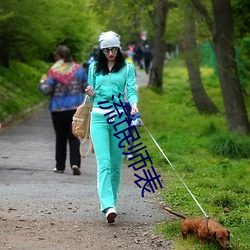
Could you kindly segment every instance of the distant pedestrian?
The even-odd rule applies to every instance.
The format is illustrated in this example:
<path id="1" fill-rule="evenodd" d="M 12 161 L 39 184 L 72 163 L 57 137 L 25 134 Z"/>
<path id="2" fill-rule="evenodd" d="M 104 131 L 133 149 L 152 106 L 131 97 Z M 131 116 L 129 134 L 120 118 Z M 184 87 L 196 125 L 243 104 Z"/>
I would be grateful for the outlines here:
<path id="1" fill-rule="evenodd" d="M 129 52 L 125 51 L 122 53 L 125 61 L 131 63 L 134 67 L 135 73 L 135 77 L 136 75 L 136 73 L 135 64 L 132 58 L 128 56 L 128 53 Z"/>
<path id="2" fill-rule="evenodd" d="M 56 49 L 54 57 L 56 61 L 49 71 L 48 76 L 44 76 L 41 80 L 39 87 L 40 91 L 45 94 L 51 96 L 49 108 L 51 115 L 56 137 L 56 150 L 55 155 L 56 165 L 53 172 L 60 173 L 64 173 L 66 166 L 67 146 L 67 142 L 69 142 L 69 149 L 70 165 L 73 171 L 73 175 L 79 175 L 81 174 L 80 170 L 81 160 L 79 149 L 80 143 L 78 139 L 72 133 L 71 127 L 72 125 L 72 118 L 77 108 L 84 101 L 84 87 L 86 87 L 87 79 L 87 74 L 80 65 L 73 61 L 70 51 L 67 46 L 60 46 Z"/>
<path id="3" fill-rule="evenodd" d="M 120 36 L 114 32 L 109 31 L 101 34 L 99 38 L 100 46 L 100 53 L 98 59 L 93 63 L 89 67 L 88 81 L 89 85 L 85 92 L 90 96 L 93 101 L 93 107 L 91 117 L 91 124 L 90 128 L 97 162 L 98 171 L 97 176 L 98 181 L 97 184 L 99 196 L 101 204 L 101 210 L 106 216 L 108 223 L 113 223 L 117 215 L 116 207 L 115 207 L 118 197 L 118 190 L 120 185 L 123 148 L 119 147 L 120 140 L 112 134 L 117 132 L 117 128 L 113 124 L 119 124 L 118 129 L 121 130 L 125 129 L 129 126 L 125 121 L 126 113 L 119 109 L 119 113 L 111 114 L 115 108 L 112 109 L 112 104 L 119 103 L 119 100 L 124 103 L 125 88 L 131 107 L 131 115 L 138 113 L 137 102 L 137 97 L 135 85 L 135 73 L 133 65 L 125 62 L 124 58 L 121 52 L 120 41 Z"/>
<path id="4" fill-rule="evenodd" d="M 89 58 L 87 62 L 88 68 L 89 66 L 92 62 L 96 60 L 99 54 L 99 48 L 96 46 L 95 45 L 90 53 Z"/>
<path id="5" fill-rule="evenodd" d="M 143 69 L 143 61 L 142 63 L 143 55 L 143 51 L 144 51 L 142 46 L 141 45 L 137 45 L 139 46 L 135 47 L 134 54 L 134 58 L 135 58 L 134 60 L 136 65 L 141 69 Z"/>
<path id="6" fill-rule="evenodd" d="M 144 65 L 146 74 L 150 73 L 149 72 L 150 66 L 151 66 L 151 62 L 153 58 L 152 52 L 148 45 L 146 43 L 143 53 L 144 61 Z"/>

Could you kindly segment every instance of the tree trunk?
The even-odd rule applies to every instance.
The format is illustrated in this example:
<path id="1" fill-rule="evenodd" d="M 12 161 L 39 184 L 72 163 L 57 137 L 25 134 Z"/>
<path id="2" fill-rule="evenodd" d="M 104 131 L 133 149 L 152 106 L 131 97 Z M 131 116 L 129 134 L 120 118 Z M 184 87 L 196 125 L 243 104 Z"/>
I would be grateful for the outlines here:
<path id="1" fill-rule="evenodd" d="M 212 0 L 213 8 L 215 19 L 215 26 L 216 32 L 214 36 L 214 42 L 217 61 L 218 67 L 218 73 L 221 85 L 226 117 L 229 131 L 234 132 L 238 134 L 246 134 L 250 133 L 250 126 L 249 122 L 242 89 L 239 79 L 237 68 L 235 50 L 234 46 L 233 27 L 233 20 L 232 9 L 230 4 L 230 0 Z"/>
<path id="2" fill-rule="evenodd" d="M 187 6 L 187 9 L 185 21 L 185 49 L 186 61 L 188 72 L 190 85 L 193 98 L 197 108 L 200 113 L 206 113 L 210 114 L 219 112 L 216 106 L 211 100 L 207 94 L 202 83 L 200 72 L 200 58 L 196 46 L 196 37 L 195 18 L 189 14 L 193 11 L 192 6 Z"/>
<path id="3" fill-rule="evenodd" d="M 150 88 L 152 87 L 156 87 L 162 89 L 163 87 L 163 79 L 162 81 L 163 73 L 163 69 L 165 57 L 166 49 L 166 44 L 164 40 L 165 29 L 166 25 L 166 20 L 168 8 L 168 1 L 166 0 L 157 0 L 156 10 L 155 23 L 155 34 L 153 46 L 153 57 L 152 66 L 150 70 L 149 80 L 148 87 Z"/>
<path id="4" fill-rule="evenodd" d="M 228 130 L 231 132 L 239 134 L 250 134 L 250 125 L 244 99 L 243 91 L 240 84 L 237 68 L 234 44 L 233 19 L 232 8 L 229 0 L 212 0 L 215 24 L 211 18 L 204 4 L 199 0 L 191 0 L 194 5 L 204 17 L 211 32 L 212 33 L 218 68 L 218 73 L 221 87 L 227 122 Z"/>

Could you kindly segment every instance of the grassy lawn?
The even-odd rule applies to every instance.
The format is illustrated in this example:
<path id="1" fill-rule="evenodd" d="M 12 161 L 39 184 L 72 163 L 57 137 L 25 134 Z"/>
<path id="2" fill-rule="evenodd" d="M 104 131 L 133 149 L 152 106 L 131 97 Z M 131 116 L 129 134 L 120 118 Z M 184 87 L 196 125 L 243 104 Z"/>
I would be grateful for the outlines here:
<path id="1" fill-rule="evenodd" d="M 144 88 L 139 89 L 139 107 L 142 120 L 172 164 L 173 169 L 149 136 L 144 127 L 139 127 L 138 131 L 157 170 L 157 174 L 161 174 L 163 188 L 160 193 L 164 203 L 176 211 L 180 211 L 190 217 L 203 217 L 204 215 L 184 186 L 180 179 L 184 181 L 209 217 L 218 221 L 231 232 L 231 243 L 232 249 L 250 249 L 250 231 L 249 194 L 250 180 L 249 176 L 250 168 L 250 137 L 242 137 L 228 134 L 221 93 L 218 80 L 211 68 L 202 67 L 201 72 L 204 86 L 212 101 L 218 106 L 220 113 L 216 115 L 203 115 L 198 113 L 193 101 L 189 86 L 186 68 L 182 60 L 173 60 L 168 63 L 164 70 L 164 92 L 161 93 Z M 212 242 L 201 246 L 198 240 L 191 236 L 189 240 L 185 241 L 180 238 L 180 231 L 181 219 L 176 217 L 175 221 L 158 224 L 155 229 L 156 233 L 164 235 L 166 239 L 175 239 L 175 248 L 179 250 L 186 249 L 220 249 Z M 250 101 L 248 97 L 247 106 L 250 109 Z"/>
<path id="2" fill-rule="evenodd" d="M 5 67 L 0 67 L 0 122 L 4 122 L 6 118 L 8 118 L 11 114 L 15 119 L 22 117 L 22 113 L 21 112 L 27 109 L 33 109 L 34 105 L 38 104 L 43 100 L 47 99 L 38 89 L 38 85 L 41 78 L 42 74 L 46 73 L 48 69 L 48 65 L 42 62 L 38 61 L 34 62 L 29 65 L 19 62 L 12 61 L 9 69 L 3 68 Z"/>

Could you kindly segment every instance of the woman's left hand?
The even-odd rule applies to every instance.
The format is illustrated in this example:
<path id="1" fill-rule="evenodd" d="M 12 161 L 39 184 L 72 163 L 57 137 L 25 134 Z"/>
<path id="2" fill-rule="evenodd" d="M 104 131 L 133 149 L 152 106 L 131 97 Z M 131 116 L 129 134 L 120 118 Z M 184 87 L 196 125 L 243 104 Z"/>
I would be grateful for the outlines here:
<path id="1" fill-rule="evenodd" d="M 138 111 L 137 104 L 135 103 L 134 102 L 131 106 L 131 114 L 132 116 L 136 114 Z"/>

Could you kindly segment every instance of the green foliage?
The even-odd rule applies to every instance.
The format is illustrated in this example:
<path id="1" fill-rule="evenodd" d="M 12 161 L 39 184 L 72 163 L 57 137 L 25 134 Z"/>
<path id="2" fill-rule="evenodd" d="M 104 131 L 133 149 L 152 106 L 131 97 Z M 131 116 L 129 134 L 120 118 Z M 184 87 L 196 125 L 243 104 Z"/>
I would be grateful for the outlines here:
<path id="1" fill-rule="evenodd" d="M 13 61 L 10 65 L 10 67 L 8 70 L 4 67 L 0 67 L 0 121 L 3 122 L 11 115 L 19 117 L 21 112 L 22 111 L 31 107 L 45 99 L 44 95 L 41 94 L 38 89 L 38 84 L 41 77 L 44 72 L 47 72 L 49 66 L 43 62 L 39 61 L 34 61 L 31 67 L 23 63 Z"/>
<path id="2" fill-rule="evenodd" d="M 180 179 L 184 181 L 207 214 L 212 218 L 218 221 L 231 231 L 231 241 L 232 249 L 243 250 L 250 248 L 246 232 L 249 232 L 249 184 L 250 158 L 242 158 L 245 154 L 239 153 L 237 158 L 231 158 L 219 155 L 214 155 L 211 150 L 214 141 L 220 138 L 230 139 L 232 137 L 238 148 L 245 149 L 250 145 L 248 136 L 241 137 L 227 134 L 227 127 L 223 112 L 216 115 L 202 115 L 196 110 L 189 87 L 187 73 L 183 61 L 175 60 L 169 61 L 164 70 L 164 92 L 160 93 L 144 88 L 139 88 L 139 108 L 142 120 L 165 154 L 167 160 L 161 153 L 143 126 L 137 129 L 157 170 L 157 174 L 161 174 L 163 189 L 160 190 L 163 201 L 174 210 L 183 212 L 189 217 L 201 217 L 202 213 L 199 208 L 186 189 Z M 179 238 L 180 232 L 178 228 L 181 220 L 177 219 L 173 222 L 163 223 L 156 227 L 156 233 L 163 233 L 167 239 L 175 239 L 175 249 L 201 249 L 199 241 L 194 237 L 190 236 L 190 240 L 186 241 Z M 202 66 L 201 71 L 205 89 L 219 108 L 223 110 L 222 98 L 218 80 L 212 69 Z M 202 249 L 218 249 L 214 243 L 206 243 Z"/>
<path id="3" fill-rule="evenodd" d="M 144 0 L 138 1 L 128 0 L 118 1 L 114 0 L 110 1 L 102 0 L 92 0 L 92 5 L 96 9 L 94 10 L 97 15 L 98 23 L 102 24 L 105 30 L 113 30 L 121 35 L 121 39 L 123 48 L 128 44 L 132 42 L 138 43 L 143 42 L 140 37 L 140 33 L 145 30 L 148 32 L 149 40 L 150 40 L 154 37 L 153 26 L 155 11 L 155 1 L 151 0 Z"/>
<path id="4" fill-rule="evenodd" d="M 176 44 L 183 40 L 185 32 L 185 17 L 190 16 L 195 19 L 196 27 L 196 31 L 197 41 L 201 41 L 211 39 L 211 35 L 205 22 L 204 23 L 204 18 L 201 16 L 199 12 L 195 10 L 194 6 L 192 5 L 191 1 L 181 0 L 177 0 L 179 1 L 170 1 L 177 4 L 177 7 L 169 9 L 168 13 L 166 29 L 165 35 L 165 39 L 167 43 Z M 203 2 L 210 13 L 212 13 L 212 9 L 211 2 L 209 1 L 203 1 Z"/>
<path id="5" fill-rule="evenodd" d="M 219 136 L 214 137 L 214 138 L 211 143 L 211 147 L 212 153 L 213 153 L 220 156 L 237 159 L 238 158 L 250 158 L 250 142 L 249 138 L 246 138 L 234 135 L 220 135 L 222 136 L 217 137 Z"/>
<path id="6" fill-rule="evenodd" d="M 8 68 L 8 63 L 13 59 L 18 59 L 24 62 L 29 62 L 34 60 L 41 59 L 48 61 L 56 47 L 61 44 L 66 44 L 71 50 L 75 60 L 82 61 L 84 56 L 88 56 L 89 52 L 96 41 L 95 16 L 92 10 L 87 8 L 89 1 L 84 0 L 76 1 L 65 1 L 61 0 L 53 1 L 36 0 L 34 9 L 34 1 L 28 0 L 24 1 L 6 0 L 0 1 L 0 9 L 3 16 L 0 20 L 0 64 L 4 65 Z"/>
<path id="7" fill-rule="evenodd" d="M 181 5 L 179 1 L 179 4 L 177 8 L 171 8 L 168 12 L 168 14 L 166 26 L 165 39 L 168 43 L 173 44 L 175 44 L 183 38 L 184 26 L 184 16 L 182 3 Z"/>
<path id="8" fill-rule="evenodd" d="M 237 45 L 237 57 L 238 67 L 240 78 L 241 84 L 243 87 L 245 92 L 249 97 L 250 95 L 250 83 L 249 81 L 250 75 L 250 36 L 249 34 L 248 36 L 244 38 L 239 40 Z"/>
<path id="9" fill-rule="evenodd" d="M 156 226 L 155 230 L 154 230 L 156 234 L 163 233 L 164 233 L 166 241 L 167 240 L 169 240 L 173 238 L 176 238 L 176 235 L 180 235 L 180 231 L 181 225 L 180 219 L 179 221 L 174 221 L 176 222 L 170 223 L 166 222 L 160 223 Z"/>
<path id="10" fill-rule="evenodd" d="M 214 206 L 221 207 L 222 209 L 225 208 L 233 209 L 237 207 L 236 200 L 234 196 L 228 192 L 222 192 L 218 194 L 215 194 L 211 199 L 210 204 Z"/>
<path id="11" fill-rule="evenodd" d="M 249 35 L 250 17 L 250 13 L 247 11 L 246 10 L 250 8 L 250 2 L 247 0 L 232 0 L 232 6 L 234 18 L 235 28 L 235 34 L 237 38 L 243 38 Z"/>

